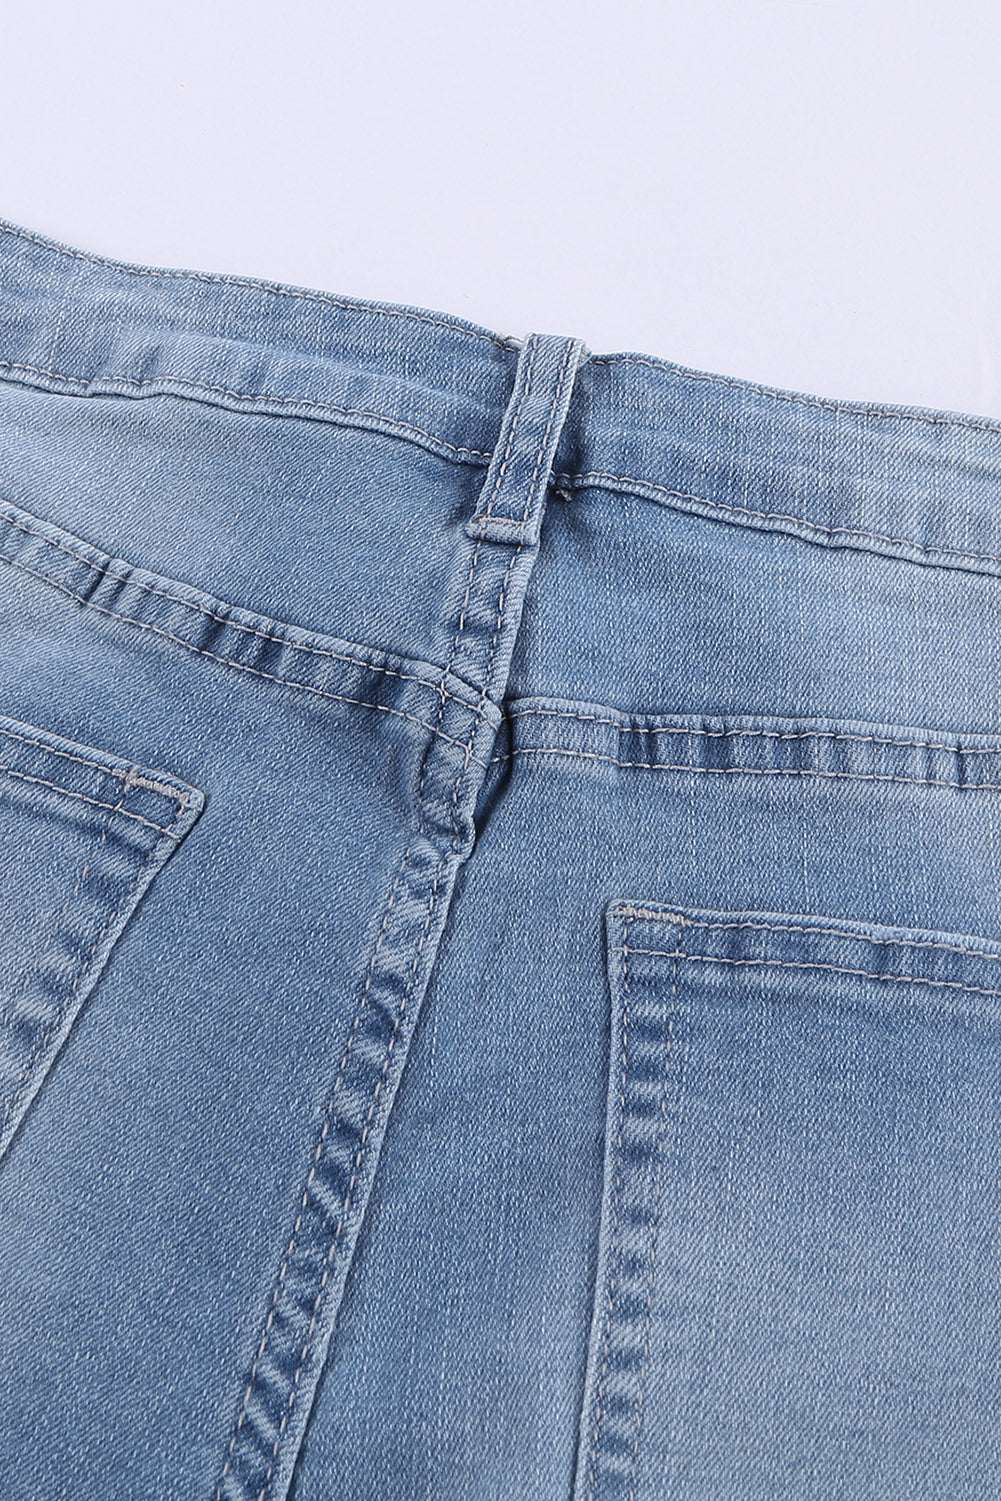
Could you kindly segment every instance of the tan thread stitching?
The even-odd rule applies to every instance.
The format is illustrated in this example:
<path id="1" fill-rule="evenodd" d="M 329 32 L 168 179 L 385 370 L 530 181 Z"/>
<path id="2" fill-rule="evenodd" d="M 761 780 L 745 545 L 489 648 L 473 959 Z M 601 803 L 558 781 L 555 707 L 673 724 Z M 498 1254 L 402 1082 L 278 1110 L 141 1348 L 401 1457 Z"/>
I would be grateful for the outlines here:
<path id="1" fill-rule="evenodd" d="M 65 919 L 93 863 L 96 854 L 92 851 L 88 854 L 72 888 L 57 916 L 45 942 L 40 950 L 31 953 L 29 961 L 21 970 L 16 984 L 11 987 L 12 996 L 0 1015 L 0 1027 L 9 1027 L 28 990 L 31 978 L 41 970 L 43 960 L 62 930 Z M 120 805 L 111 808 L 112 817 L 106 822 L 109 827 L 113 820 L 115 812 L 120 810 Z M 98 848 L 105 842 L 103 836 Z"/>
<path id="2" fill-rule="evenodd" d="M 816 961 L 791 961 L 769 958 L 732 958 L 687 952 L 633 948 L 631 952 L 661 957 L 681 958 L 735 965 L 761 965 L 807 969 L 826 970 L 876 980 L 894 980 L 914 984 L 953 989 L 984 995 L 1000 995 L 1001 989 L 973 986 L 959 982 L 905 974 L 873 972 Z"/>
<path id="3" fill-rule="evenodd" d="M 634 918 L 648 920 L 682 922 L 686 925 L 710 930 L 725 929 L 751 929 L 767 931 L 824 935 L 866 942 L 874 946 L 892 946 L 940 949 L 994 962 L 1001 962 L 1001 953 L 994 953 L 984 950 L 945 943 L 940 941 L 899 938 L 880 938 L 864 933 L 858 933 L 842 928 L 787 924 L 772 924 L 752 921 L 726 922 L 706 922 L 670 911 L 655 911 L 630 907 L 616 909 Z"/>
<path id="4" fill-rule="evenodd" d="M 131 901 L 139 875 L 147 866 L 153 854 L 152 849 L 146 856 L 86 955 L 69 992 L 63 997 L 25 1065 L 13 1093 L 7 1103 L 0 1126 L 5 1127 L 30 1080 L 35 1065 L 44 1052 L 53 1034 L 57 1031 L 83 980 L 90 969 L 100 944 L 114 923 Z M 122 805 L 131 788 L 127 778 L 117 805 L 109 805 L 110 812 L 97 848 L 103 848 L 116 816 L 124 813 Z M 74 894 L 81 884 L 95 855 L 91 856 L 81 872 Z"/>
<path id="5" fill-rule="evenodd" d="M 323 1273 L 313 1306 L 310 1320 L 272 1451 L 270 1463 L 256 1501 L 264 1501 L 275 1467 L 282 1437 L 293 1408 L 300 1377 L 306 1361 L 316 1323 L 319 1317 L 336 1250 L 350 1210 L 355 1183 L 364 1158 L 366 1144 L 375 1110 L 382 1090 L 399 1031 L 416 978 L 420 959 L 430 928 L 440 880 L 444 871 L 447 857 L 443 857 L 435 873 L 423 929 L 416 948 L 411 969 L 371 1101 L 352 1165 L 352 1170 L 339 1217 L 337 1227 L 326 1256 Z"/>
<path id="6" fill-rule="evenodd" d="M 117 273 L 163 280 L 168 279 L 245 287 L 255 292 L 264 292 L 298 301 L 312 302 L 351 312 L 386 317 L 392 317 L 439 326 L 503 349 L 512 347 L 510 341 L 488 331 L 482 331 L 443 317 L 334 296 L 312 290 L 286 287 L 262 279 L 176 268 L 145 266 L 122 261 L 62 245 L 13 225 L 1 223 L 0 233 L 15 236 L 40 246 L 48 253 L 101 265 Z"/>
<path id="7" fill-rule="evenodd" d="M 982 754 L 993 755 L 1001 753 L 1001 739 L 995 747 L 968 747 L 943 741 L 933 742 L 841 731 L 775 731 L 737 728 L 723 731 L 713 731 L 695 727 L 651 725 L 643 724 L 640 716 L 634 721 L 624 718 L 604 717 L 567 711 L 528 707 L 520 708 L 515 704 L 506 708 L 505 712 L 511 717 L 552 717 L 615 726 L 621 730 L 644 735 L 672 734 L 719 738 L 743 737 L 777 739 L 828 739 L 860 741 L 914 748 L 938 750 L 966 755 Z"/>
<path id="8" fill-rule="evenodd" d="M 471 727 L 469 739 L 464 749 L 465 755 L 452 787 L 452 815 L 455 828 L 459 831 L 458 793 L 461 780 L 471 760 L 485 766 L 487 765 L 471 754 L 482 714 L 489 699 L 490 676 L 501 629 L 507 589 L 512 572 L 526 544 L 520 539 L 508 562 L 500 587 L 496 620 L 490 645 L 484 677 L 484 682 L 479 709 Z"/>
<path id="9" fill-rule="evenodd" d="M 739 378 L 673 365 L 667 361 L 624 353 L 606 356 L 592 356 L 592 363 L 606 365 L 622 363 L 646 366 L 663 371 L 685 382 L 696 380 L 762 394 L 772 399 L 831 410 L 837 414 L 850 413 L 865 416 L 871 415 L 897 420 L 968 428 L 1001 434 L 1001 422 L 958 414 L 946 414 L 913 412 L 897 406 L 821 397 L 774 388 Z"/>
<path id="10" fill-rule="evenodd" d="M 571 354 L 579 354 L 579 347 L 571 342 L 566 345 L 558 374 L 555 393 L 551 403 L 547 422 L 536 458 L 531 479 L 526 491 L 524 511 L 521 520 L 522 525 L 527 523 L 535 491 L 541 465 L 558 409 L 561 404 L 569 370 Z"/>
<path id="11" fill-rule="evenodd" d="M 493 762 L 524 754 L 560 755 L 572 758 L 608 762 L 619 766 L 654 771 L 678 771 L 714 774 L 737 774 L 795 776 L 810 776 L 856 780 L 878 780 L 911 784 L 955 787 L 970 791 L 1001 789 L 1001 783 L 978 783 L 941 779 L 855 772 L 837 772 L 795 768 L 766 768 L 739 766 L 717 768 L 685 763 L 653 763 L 621 760 L 607 755 L 553 747 L 521 747 L 512 751 L 498 754 L 492 757 Z"/>
<path id="12" fill-rule="evenodd" d="M 131 812 L 115 805 L 98 800 L 76 791 L 71 790 L 58 783 L 17 770 L 7 765 L 0 765 L 0 773 L 32 783 L 50 788 L 65 796 L 83 801 L 93 806 L 118 812 L 121 816 L 141 823 L 161 833 L 170 834 L 177 821 L 176 817 L 170 825 L 163 826 L 137 813 Z M 131 787 L 135 782 L 126 774 L 126 784 Z"/>
<path id="13" fill-rule="evenodd" d="M 630 1484 L 626 1501 L 635 1501 L 639 1446 L 644 1418 L 645 1390 L 644 1379 L 649 1355 L 655 1270 L 660 1237 L 662 1184 L 664 1161 L 664 1147 L 667 1125 L 667 1102 L 677 994 L 677 971 L 675 967 L 671 980 L 671 1000 L 668 1015 L 660 1100 L 660 1120 L 656 1146 L 656 1166 L 651 1208 L 652 1223 L 647 1273 L 646 1305 L 644 1315 L 644 1334 L 639 1369 L 636 1377 L 638 1388 L 636 1403 L 635 1430 L 630 1463 Z M 628 923 L 623 938 L 628 939 Z M 680 929 L 677 943 L 680 948 Z"/>
<path id="14" fill-rule="evenodd" d="M 594 471 L 577 475 L 561 474 L 554 477 L 558 482 L 571 488 L 580 488 L 590 482 L 606 481 L 610 484 L 640 491 L 647 490 L 676 499 L 694 501 L 705 507 L 742 516 L 751 516 L 761 520 L 783 520 L 826 536 L 847 535 L 885 542 L 915 550 L 931 557 L 949 555 L 973 561 L 989 561 L 1001 564 L 1001 556 L 990 553 L 979 553 L 943 546 L 927 546 L 912 540 L 859 528 L 843 527 L 830 527 L 787 513 L 764 511 L 749 507 L 736 505 L 680 491 L 643 479 Z"/>
<path id="15" fill-rule="evenodd" d="M 59 550 L 75 561 L 104 576 L 132 587 L 143 593 L 152 594 L 181 605 L 236 630 L 249 633 L 292 650 L 332 658 L 378 674 L 391 676 L 424 684 L 469 707 L 465 700 L 445 690 L 432 679 L 392 669 L 364 658 L 309 644 L 298 643 L 284 635 L 276 634 L 243 624 L 229 615 L 218 613 L 204 604 L 184 598 L 129 575 L 119 574 L 39 530 L 26 525 L 8 516 L 2 516 L 11 528 L 40 540 L 48 546 Z M 222 601 L 214 600 L 216 604 L 233 609 Z M 10 555 L 0 554 L 11 562 L 15 561 Z M 49 579 L 55 585 L 59 580 Z M 124 560 L 117 560 L 130 567 Z M 44 579 L 49 575 L 39 574 Z"/>
<path id="16" fill-rule="evenodd" d="M 387 414 L 324 402 L 308 397 L 280 395 L 266 392 L 248 393 L 167 373 L 155 378 L 145 379 L 116 375 L 88 378 L 75 377 L 32 365 L 0 360 L 0 370 L 33 372 L 60 381 L 92 389 L 94 394 L 102 394 L 105 387 L 127 386 L 138 392 L 182 396 L 186 391 L 205 392 L 243 402 L 293 406 L 308 409 L 309 413 L 331 413 L 336 417 L 355 417 L 368 418 L 384 425 L 389 435 L 415 436 L 430 440 L 433 444 L 458 456 L 467 456 L 480 461 L 488 459 L 490 455 L 483 451 L 455 445 L 426 430 Z"/>
<path id="17" fill-rule="evenodd" d="M 628 1064 L 630 991 L 628 981 L 628 946 L 625 941 L 618 947 L 620 954 L 620 971 L 622 978 L 622 1030 L 619 1066 L 618 1117 L 615 1160 L 615 1176 L 611 1190 L 612 1221 L 609 1238 L 609 1255 L 608 1278 L 600 1349 L 601 1353 L 595 1398 L 595 1408 L 589 1449 L 587 1501 L 594 1501 L 598 1444 L 600 1433 L 611 1340 L 611 1325 L 621 1254 L 619 1243 L 620 1219 L 619 1203 L 622 1189 L 623 1139 L 626 1110 L 625 1096 Z M 628 939 L 629 921 L 627 917 L 624 927 L 624 939 Z"/>
<path id="18" fill-rule="evenodd" d="M 0 726 L 0 735 L 37 747 L 49 754 L 59 756 L 98 770 L 109 776 L 131 779 L 131 785 L 157 793 L 179 804 L 182 809 L 188 806 L 189 799 L 187 794 L 181 794 L 178 790 L 145 777 L 135 775 L 130 771 L 104 764 L 55 747 L 42 740 L 25 735 Z"/>
<path id="19" fill-rule="evenodd" d="M 519 421 L 531 389 L 532 376 L 539 345 L 537 337 L 533 336 L 523 381 L 508 431 L 504 452 L 493 481 L 486 508 L 479 519 L 484 520 L 491 519 L 493 514 L 492 508 L 500 493 L 510 458 Z"/>
<path id="20" fill-rule="evenodd" d="M 125 275 L 239 286 L 299 301 L 312 302 L 351 312 L 397 318 L 439 326 L 505 350 L 514 347 L 512 341 L 488 331 L 481 331 L 444 317 L 337 297 L 316 291 L 284 287 L 262 279 L 174 268 L 142 266 L 67 247 L 13 225 L 1 224 L 0 232 L 37 244 L 50 254 L 87 261 Z M 673 365 L 669 361 L 627 353 L 590 357 L 592 364 L 633 364 L 659 370 L 686 381 L 694 380 L 763 394 L 771 399 L 829 409 L 836 413 L 847 412 L 929 424 L 962 427 L 1001 433 L 1001 423 L 964 415 L 912 412 L 897 406 L 821 397 L 787 391 L 735 377 Z"/>
<path id="21" fill-rule="evenodd" d="M 555 418 L 555 414 L 561 402 L 569 367 L 570 356 L 578 346 L 568 342 L 562 359 L 545 429 L 537 452 L 531 480 L 527 490 L 524 511 L 520 524 L 524 525 L 528 518 L 542 461 Z M 522 536 L 509 559 L 501 585 L 498 601 L 498 611 L 484 675 L 484 685 L 481 696 L 480 713 L 488 700 L 492 667 L 500 634 L 507 591 L 512 572 L 526 544 Z M 458 829 L 458 794 L 459 782 L 469 763 L 479 719 L 472 726 L 464 763 L 452 788 L 453 821 Z M 531 374 L 538 342 L 537 340 L 529 360 L 523 396 L 527 396 L 531 382 Z M 512 425 L 504 461 L 505 465 L 511 449 L 511 440 L 517 421 L 517 416 Z M 497 496 L 500 480 L 495 484 L 489 500 L 487 514 Z"/>
<path id="22" fill-rule="evenodd" d="M 327 698 L 378 710 L 413 722 L 464 750 L 466 746 L 439 729 L 435 730 L 426 720 L 391 707 L 372 702 L 360 700 L 287 677 L 280 677 L 246 665 L 196 646 L 182 637 L 151 624 L 98 605 L 45 574 L 8 555 L 0 553 L 0 559 L 37 577 L 51 586 L 59 589 L 88 608 L 127 622 L 176 642 L 195 654 L 199 654 L 239 671 L 249 673 L 271 681 Z M 479 765 L 486 765 L 478 758 L 474 758 Z"/>
<path id="23" fill-rule="evenodd" d="M 475 543 L 466 579 L 465 590 L 448 658 L 439 686 L 440 698 L 434 726 L 435 732 L 439 732 L 443 721 L 446 696 L 442 685 L 450 672 L 457 653 L 459 641 L 464 627 L 465 615 L 470 601 L 472 586 L 483 544 L 481 538 Z M 426 832 L 427 824 L 424 808 L 424 791 L 430 757 L 425 756 L 417 789 L 417 804 L 420 829 Z M 468 744 L 462 746 L 464 751 L 471 751 L 476 728 L 486 697 L 484 692 L 477 708 Z M 457 776 L 453 792 L 453 824 L 458 833 L 457 789 L 459 777 Z M 486 764 L 477 758 L 478 763 L 486 768 Z"/>
<path id="24" fill-rule="evenodd" d="M 348 1214 L 353 1187 L 363 1159 L 365 1143 L 406 1007 L 416 978 L 419 958 L 428 934 L 439 885 L 449 854 L 458 853 L 455 844 L 440 860 L 434 878 L 424 924 L 398 1014 L 368 1112 L 338 1223 L 328 1253 L 309 1325 L 271 1455 L 270 1463 L 256 1501 L 264 1501 L 277 1461 L 279 1446 L 293 1408 L 299 1380 L 308 1354 L 340 1236 Z M 367 999 L 372 975 L 398 887 L 418 834 L 403 856 L 386 909 L 361 998 L 327 1109 L 323 1128 L 292 1235 L 272 1297 L 269 1312 L 216 1492 L 217 1501 L 221 1498 L 222 1485 L 230 1466 L 238 1434 L 243 1424 L 295 1244 L 308 1201 L 309 1188 L 319 1164 L 332 1117 L 334 1092 L 344 1071 Z M 488 699 L 484 688 L 475 714 L 468 744 L 461 746 L 466 755 L 453 783 L 452 806 L 457 810 L 458 785 L 471 759 L 485 768 L 489 764 L 471 754 L 477 727 Z M 472 556 L 449 661 L 453 660 L 464 625 L 482 542 L 477 540 Z M 503 614 L 504 591 L 514 561 L 521 549 L 520 544 L 508 565 L 501 588 L 491 654 L 491 661 Z M 436 725 L 440 723 L 445 700 L 440 699 Z M 419 786 L 419 800 L 423 790 L 425 765 Z M 432 727 L 442 738 L 451 739 Z M 423 809 L 419 821 L 423 829 Z"/>
<path id="25" fill-rule="evenodd" d="M 222 1485 L 230 1468 L 235 1445 L 247 1414 L 249 1401 L 255 1385 L 259 1363 L 265 1352 L 277 1308 L 308 1204 L 310 1191 L 322 1158 L 324 1146 L 332 1124 L 338 1091 L 343 1078 L 368 999 L 375 967 L 388 927 L 389 921 L 406 868 L 409 857 L 416 843 L 416 836 L 407 847 L 397 869 L 375 944 L 366 969 L 365 982 L 349 1032 L 344 1051 L 327 1101 L 322 1128 L 300 1202 L 300 1206 L 272 1294 L 269 1309 L 243 1398 L 215 1495 L 215 1501 L 221 1501 Z"/>

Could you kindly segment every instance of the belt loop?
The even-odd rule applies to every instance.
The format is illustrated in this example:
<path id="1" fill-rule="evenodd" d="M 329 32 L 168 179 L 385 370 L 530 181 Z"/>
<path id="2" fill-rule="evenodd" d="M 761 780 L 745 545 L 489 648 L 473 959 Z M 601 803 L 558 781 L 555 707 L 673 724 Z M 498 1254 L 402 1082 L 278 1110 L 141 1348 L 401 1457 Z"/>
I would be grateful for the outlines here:
<path id="1" fill-rule="evenodd" d="M 577 369 L 589 354 L 582 340 L 565 336 L 531 333 L 521 346 L 510 399 L 475 510 L 464 528 L 470 538 L 512 545 L 532 545 L 538 542 L 548 486 L 559 439 L 570 404 Z"/>

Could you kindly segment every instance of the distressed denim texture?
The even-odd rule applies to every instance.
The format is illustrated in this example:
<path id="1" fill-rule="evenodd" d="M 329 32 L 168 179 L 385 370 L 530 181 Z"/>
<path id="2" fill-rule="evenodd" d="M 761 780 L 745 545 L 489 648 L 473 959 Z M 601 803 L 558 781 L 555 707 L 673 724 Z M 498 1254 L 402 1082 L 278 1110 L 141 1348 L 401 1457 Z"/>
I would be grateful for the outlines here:
<path id="1" fill-rule="evenodd" d="M 825 398 L 627 353 L 600 357 L 566 334 L 504 336 L 444 314 L 244 277 L 111 260 L 0 220 L 0 1491 L 6 1501 L 977 1501 L 1001 1493 L 1001 422 L 970 414 Z"/>

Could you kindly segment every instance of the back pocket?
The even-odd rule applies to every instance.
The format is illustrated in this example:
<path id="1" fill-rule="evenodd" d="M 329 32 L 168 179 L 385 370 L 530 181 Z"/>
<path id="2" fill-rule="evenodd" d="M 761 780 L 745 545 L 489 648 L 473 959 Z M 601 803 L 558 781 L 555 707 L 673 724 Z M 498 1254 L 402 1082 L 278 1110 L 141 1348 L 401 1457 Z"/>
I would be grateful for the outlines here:
<path id="1" fill-rule="evenodd" d="M 1001 1384 L 1001 944 L 969 935 L 883 926 L 814 914 L 713 910 L 642 901 L 615 901 L 606 908 L 605 946 L 612 1010 L 604 1189 L 598 1270 L 578 1464 L 576 1501 L 739 1501 L 997 1495 Z"/>
<path id="2" fill-rule="evenodd" d="M 0 717 L 0 910 L 3 926 L 0 942 L 0 1151 L 2 1155 L 51 1067 L 87 997 L 94 988 L 115 943 L 148 886 L 196 820 L 205 800 L 202 792 L 164 772 L 143 767 L 15 720 Z"/>

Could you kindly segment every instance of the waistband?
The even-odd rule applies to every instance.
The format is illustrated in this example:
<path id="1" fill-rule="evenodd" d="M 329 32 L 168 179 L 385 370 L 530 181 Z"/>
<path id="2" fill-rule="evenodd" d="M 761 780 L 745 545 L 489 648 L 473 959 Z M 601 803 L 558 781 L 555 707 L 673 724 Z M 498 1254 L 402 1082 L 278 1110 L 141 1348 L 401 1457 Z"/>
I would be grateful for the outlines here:
<path id="1" fill-rule="evenodd" d="M 424 308 L 337 296 L 323 291 L 252 277 L 140 264 L 93 254 L 0 217 L 0 378 L 79 396 L 172 394 L 227 408 L 359 427 L 395 435 L 456 463 L 487 467 L 496 449 L 525 340 Z M 567 414 L 551 468 L 552 483 L 567 495 L 596 488 L 738 525 L 792 533 L 818 545 L 861 549 L 935 566 L 1001 575 L 1001 420 L 958 411 L 848 400 L 774 387 L 637 353 L 585 354 L 574 376 Z"/>

